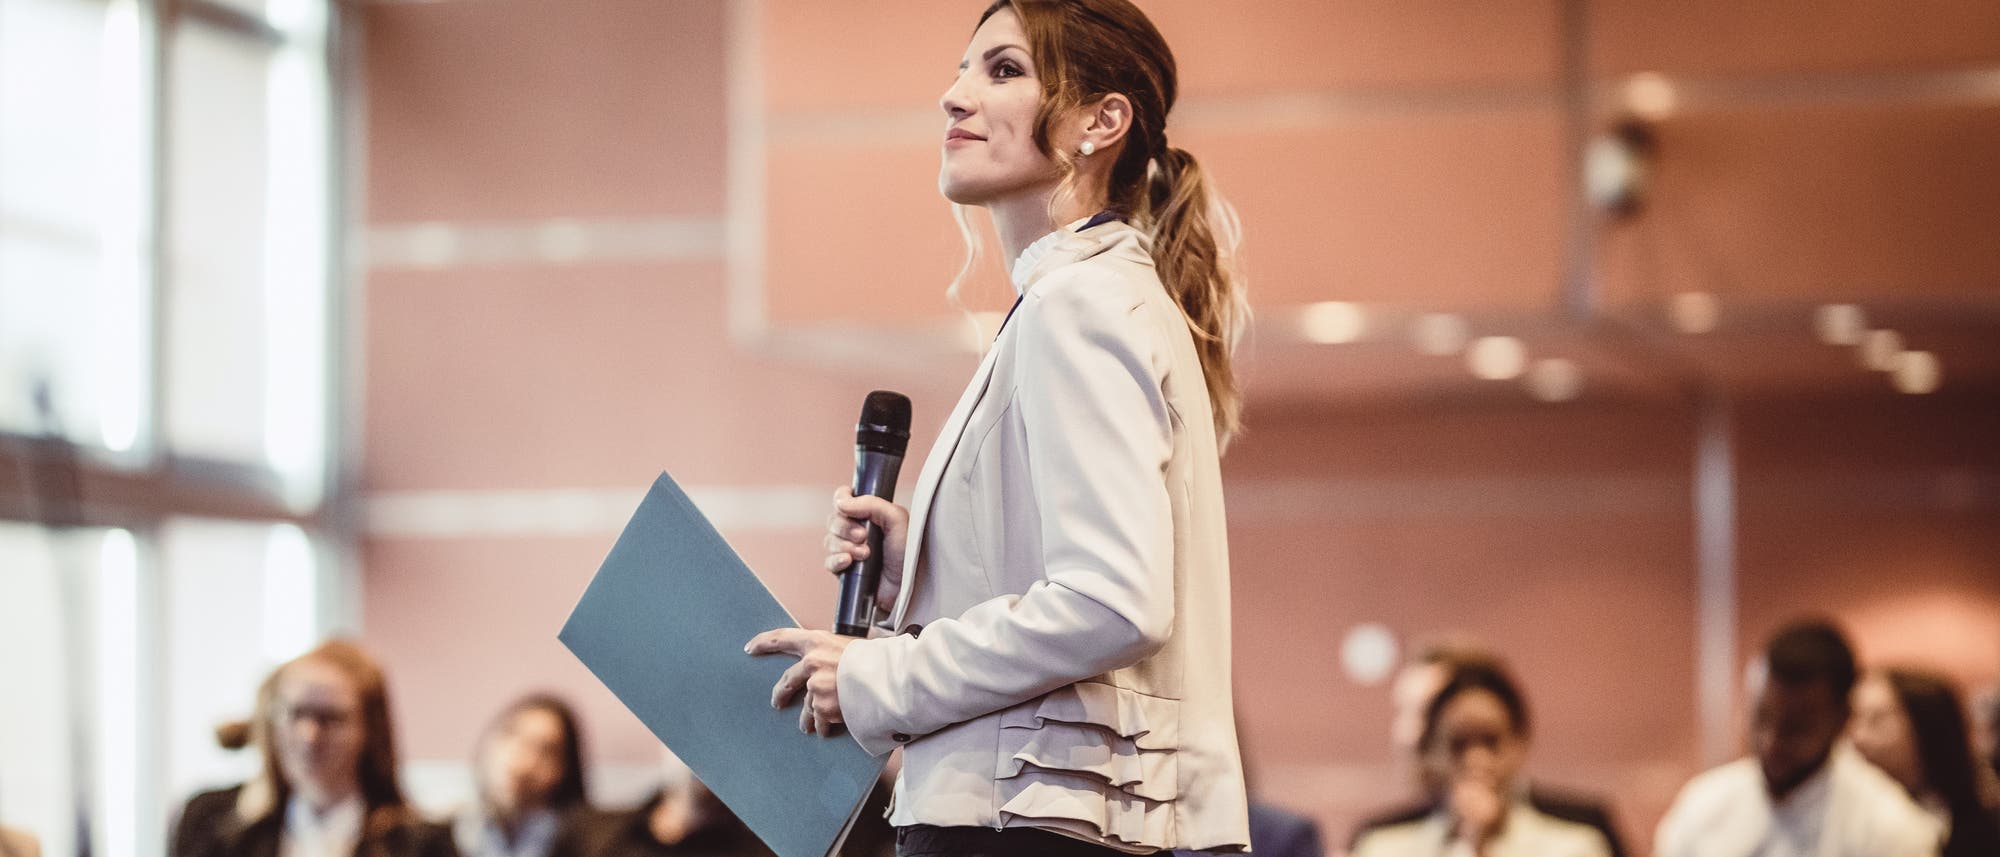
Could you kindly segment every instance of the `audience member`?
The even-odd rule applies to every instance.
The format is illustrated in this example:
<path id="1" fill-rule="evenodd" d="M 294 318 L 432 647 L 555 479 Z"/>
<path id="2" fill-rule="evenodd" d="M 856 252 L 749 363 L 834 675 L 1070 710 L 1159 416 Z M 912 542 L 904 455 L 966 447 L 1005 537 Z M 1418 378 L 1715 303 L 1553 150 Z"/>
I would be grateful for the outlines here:
<path id="1" fill-rule="evenodd" d="M 458 852 L 465 857 L 548 857 L 562 829 L 580 821 L 580 812 L 587 808 L 581 735 L 573 709 L 557 697 L 537 693 L 516 701 L 501 711 L 480 736 L 473 761 L 477 800 L 455 815 L 451 827 Z"/>
<path id="2" fill-rule="evenodd" d="M 1443 795 L 1433 810 L 1422 817 L 1376 828 L 1362 835 L 1354 848 L 1355 857 L 1440 857 L 1447 854 L 1476 854 L 1485 857 L 1608 857 L 1611 848 L 1598 830 L 1537 811 L 1527 800 L 1520 776 L 1528 754 L 1531 726 L 1527 704 L 1516 682 L 1497 663 L 1459 665 L 1446 685 L 1429 701 L 1418 745 Z"/>
<path id="3" fill-rule="evenodd" d="M 1433 814 L 1442 803 L 1446 790 L 1440 774 L 1428 765 L 1419 745 L 1429 705 L 1462 667 L 1505 669 L 1499 656 L 1469 641 L 1458 640 L 1421 646 L 1391 683 L 1392 712 L 1391 731 L 1392 758 L 1397 764 L 1408 766 L 1405 778 L 1421 791 L 1420 798 L 1368 817 L 1358 824 L 1349 838 L 1349 850 L 1372 830 L 1423 819 Z M 1531 784 L 1526 799 L 1534 811 L 1598 830 L 1611 850 L 1611 857 L 1625 857 L 1626 852 L 1605 805 L 1598 799 Z"/>
<path id="4" fill-rule="evenodd" d="M 405 801 L 397 777 L 397 760 L 384 678 L 375 661 L 355 644 L 335 639 L 279 667 L 260 692 L 260 709 L 251 724 L 250 742 L 261 754 L 259 773 L 242 786 L 197 795 L 186 804 L 174 840 L 173 857 L 456 857 L 448 830 L 421 821 Z"/>
<path id="5" fill-rule="evenodd" d="M 1259 857 L 1323 857 L 1324 852 L 1321 834 L 1317 823 L 1308 817 L 1262 801 L 1253 794 L 1248 800 L 1248 825 L 1251 851 Z M 1210 852 L 1174 852 L 1185 857 Z"/>
<path id="6" fill-rule="evenodd" d="M 1853 698 L 1854 714 L 1849 736 L 1859 753 L 1894 779 L 1947 830 L 1943 857 L 1995 857 L 2000 854 L 2000 827 L 1994 819 L 1991 781 L 1974 754 L 1960 695 L 1948 679 L 1929 672 L 1897 668 L 1872 671 L 1856 687 Z"/>
<path id="7" fill-rule="evenodd" d="M 40 847 L 39 840 L 27 831 L 0 825 L 0 857 L 40 857 Z"/>
<path id="8" fill-rule="evenodd" d="M 221 797 L 209 797 L 199 809 L 219 811 L 189 811 L 197 809 L 194 801 L 190 801 L 175 827 L 169 842 L 168 857 L 193 857 L 207 852 L 214 847 L 214 841 L 224 836 L 232 826 L 233 813 L 219 812 L 225 800 Z M 239 751 L 251 746 L 257 732 L 254 724 L 259 713 L 272 709 L 277 673 L 274 669 L 259 685 L 255 693 L 251 718 L 228 721 L 215 726 L 214 741 L 224 750 Z M 240 787 L 210 793 L 214 795 L 235 795 L 241 793 Z"/>
<path id="9" fill-rule="evenodd" d="M 1322 857 L 1324 851 L 1320 829 L 1315 821 L 1308 817 L 1265 802 L 1259 796 L 1259 785 L 1250 757 L 1243 754 L 1244 777 L 1248 790 L 1248 826 L 1251 851 L 1259 857 Z M 1201 857 L 1215 852 L 1175 850 L 1176 857 Z M 1245 718 L 1238 712 L 1235 719 L 1242 735 Z"/>
<path id="10" fill-rule="evenodd" d="M 566 857 L 769 857 L 770 851 L 682 762 L 667 753 L 664 763 L 666 777 L 662 788 L 635 810 L 594 814 L 593 821 L 576 827 L 555 849 Z"/>
<path id="11" fill-rule="evenodd" d="M 1857 676 L 1855 657 L 1842 632 L 1825 621 L 1804 621 L 1787 626 L 1771 639 L 1750 673 L 1752 756 L 1703 773 L 1684 788 L 1658 828 L 1654 857 L 1705 857 L 1728 854 L 1754 854 L 1764 857 L 1936 857 L 1941 839 L 1936 824 L 1888 777 L 1840 741 L 1851 714 L 1851 695 Z"/>
<path id="12" fill-rule="evenodd" d="M 1996 779 L 2000 779 L 2000 688 L 1995 688 L 1988 691 L 1981 706 L 1980 729 L 1981 758 L 1985 759 L 1990 770 Z"/>

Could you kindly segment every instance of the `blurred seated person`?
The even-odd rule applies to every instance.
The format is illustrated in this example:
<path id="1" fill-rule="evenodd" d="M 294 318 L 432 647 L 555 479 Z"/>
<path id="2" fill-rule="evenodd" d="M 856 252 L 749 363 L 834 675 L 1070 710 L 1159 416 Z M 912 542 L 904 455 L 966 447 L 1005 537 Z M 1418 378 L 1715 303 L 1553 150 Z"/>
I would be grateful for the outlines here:
<path id="1" fill-rule="evenodd" d="M 40 857 L 39 840 L 27 831 L 0 825 L 0 857 Z"/>
<path id="2" fill-rule="evenodd" d="M 1994 688 L 1986 694 L 1981 709 L 1980 726 L 1978 732 L 1980 736 L 1981 756 L 1996 779 L 2000 779 L 2000 688 Z"/>
<path id="3" fill-rule="evenodd" d="M 1811 620 L 1788 625 L 1771 638 L 1750 674 L 1752 755 L 1699 775 L 1684 788 L 1658 827 L 1654 857 L 1701 857 L 1754 854 L 1763 857 L 1937 857 L 1941 838 L 1937 824 L 1891 779 L 1840 740 L 1851 716 L 1851 695 L 1857 680 L 1856 660 L 1844 635 L 1830 622 Z"/>
<path id="4" fill-rule="evenodd" d="M 422 821 L 404 799 L 397 775 L 397 760 L 384 678 L 374 659 L 353 643 L 334 639 L 279 667 L 268 682 L 250 731 L 250 742 L 262 755 L 261 769 L 247 784 L 197 795 L 187 803 L 177 829 L 172 857 L 457 857 L 447 828 Z"/>
<path id="5" fill-rule="evenodd" d="M 1248 802 L 1248 827 L 1251 851 L 1258 857 L 1323 857 L 1324 852 L 1318 824 L 1310 818 L 1261 801 L 1253 793 Z M 1175 850 L 1176 857 L 1204 857 L 1215 852 Z"/>
<path id="6" fill-rule="evenodd" d="M 629 811 L 596 813 L 591 822 L 579 825 L 554 847 L 556 853 L 565 857 L 771 857 L 772 853 L 678 758 L 665 754 L 666 777 L 661 789 L 638 807 Z"/>
<path id="7" fill-rule="evenodd" d="M 1459 668 L 1470 667 L 1505 670 L 1502 660 L 1487 649 L 1465 640 L 1422 645 L 1390 685 L 1394 715 L 1391 724 L 1392 760 L 1408 767 L 1408 776 L 1421 793 L 1421 797 L 1366 818 L 1357 825 L 1349 841 L 1350 852 L 1364 835 L 1378 828 L 1407 823 L 1430 816 L 1446 798 L 1444 778 L 1427 766 L 1420 742 L 1429 706 Z M 1525 794 L 1528 804 L 1537 812 L 1598 830 L 1610 849 L 1610 857 L 1627 857 L 1606 805 L 1600 799 L 1530 783 Z"/>
<path id="8" fill-rule="evenodd" d="M 232 814 L 224 812 L 205 812 L 190 814 L 184 810 L 170 837 L 168 857 L 185 857 L 203 852 L 232 825 Z M 251 746 L 255 738 L 257 713 L 271 710 L 277 673 L 274 669 L 259 685 L 255 693 L 252 714 L 249 719 L 224 722 L 214 728 L 214 738 L 219 747 L 228 751 L 241 751 Z M 238 789 L 226 789 L 210 793 L 216 795 L 236 795 Z M 221 798 L 210 798 L 207 803 L 209 809 L 222 802 Z"/>
<path id="9" fill-rule="evenodd" d="M 1529 802 L 1522 774 L 1529 750 L 1531 727 L 1526 699 L 1511 676 L 1498 664 L 1461 664 L 1429 703 L 1418 742 L 1427 764 L 1442 785 L 1442 799 L 1425 816 L 1377 827 L 1360 836 L 1352 853 L 1356 857 L 1607 857 L 1612 853 L 1603 835 L 1597 829 L 1540 812 Z"/>
<path id="10" fill-rule="evenodd" d="M 1324 853 L 1320 830 L 1316 822 L 1311 818 L 1265 802 L 1260 799 L 1257 779 L 1249 755 L 1238 753 L 1242 760 L 1243 776 L 1249 791 L 1247 807 L 1250 848 L 1257 857 L 1321 857 Z M 1176 857 L 1201 857 L 1215 852 L 1175 850 Z M 1235 717 L 1239 735 L 1244 734 L 1246 720 L 1239 712 Z"/>
<path id="11" fill-rule="evenodd" d="M 536 693 L 509 704 L 482 732 L 472 760 L 478 800 L 454 816 L 451 830 L 458 852 L 465 857 L 550 857 L 552 846 L 562 829 L 581 820 L 580 813 L 587 807 L 581 738 L 574 711 L 558 697 Z"/>
<path id="12" fill-rule="evenodd" d="M 1951 681 L 1937 674 L 1906 668 L 1872 670 L 1855 689 L 1850 737 L 1855 750 L 1887 774 L 1940 823 L 1946 834 L 1943 857 L 1992 857 L 2000 854 L 2000 824 L 1995 823 L 1992 779 L 1974 753 L 1960 696 Z"/>

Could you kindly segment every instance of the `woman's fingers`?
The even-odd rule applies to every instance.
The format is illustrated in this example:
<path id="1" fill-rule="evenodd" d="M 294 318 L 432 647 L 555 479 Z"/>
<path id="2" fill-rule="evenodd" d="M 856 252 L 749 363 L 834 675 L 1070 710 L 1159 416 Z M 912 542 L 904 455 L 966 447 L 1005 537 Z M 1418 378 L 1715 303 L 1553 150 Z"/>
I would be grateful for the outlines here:
<path id="1" fill-rule="evenodd" d="M 759 655 L 780 652 L 801 655 L 811 642 L 810 632 L 800 628 L 780 628 L 764 632 L 752 638 L 745 646 L 745 653 Z"/>
<path id="2" fill-rule="evenodd" d="M 784 672 L 772 691 L 771 702 L 773 708 L 778 709 L 785 707 L 798 692 L 804 687 L 809 676 L 809 669 L 803 659 L 790 667 Z"/>

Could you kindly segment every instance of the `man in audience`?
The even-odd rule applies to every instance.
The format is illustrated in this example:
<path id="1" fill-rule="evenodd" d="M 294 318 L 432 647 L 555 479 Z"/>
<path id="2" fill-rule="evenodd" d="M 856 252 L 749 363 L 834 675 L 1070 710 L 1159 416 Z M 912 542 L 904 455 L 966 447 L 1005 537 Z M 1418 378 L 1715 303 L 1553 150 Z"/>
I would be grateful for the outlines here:
<path id="1" fill-rule="evenodd" d="M 1261 784 L 1248 754 L 1242 754 L 1244 779 L 1248 788 L 1248 827 L 1252 852 L 1260 857 L 1323 857 L 1324 851 L 1319 826 L 1313 819 L 1261 800 Z M 1172 851 L 1174 857 L 1203 857 L 1216 852 L 1183 850 Z M 1235 715 L 1239 736 L 1247 734 L 1246 721 L 1240 711 Z"/>
<path id="2" fill-rule="evenodd" d="M 771 852 L 677 757 L 663 752 L 664 783 L 660 791 L 632 811 L 594 812 L 587 821 L 567 829 L 550 851 L 558 857 L 771 857 Z"/>
<path id="3" fill-rule="evenodd" d="M 1755 854 L 1761 857 L 1936 857 L 1942 837 L 1936 825 L 1888 776 L 1866 762 L 1840 740 L 1851 713 L 1850 695 L 1857 679 L 1857 662 L 1843 634 L 1830 623 L 1815 620 L 1790 624 L 1771 639 L 1750 675 L 1752 756 L 1699 775 L 1684 788 L 1658 829 L 1654 857 L 1704 857 L 1729 854 Z"/>
<path id="4" fill-rule="evenodd" d="M 1391 727 L 1392 757 L 1398 765 L 1409 765 L 1407 776 L 1422 794 L 1418 799 L 1368 817 L 1355 827 L 1349 840 L 1350 850 L 1363 836 L 1379 828 L 1405 823 L 1430 816 L 1445 798 L 1449 783 L 1437 770 L 1426 764 L 1420 743 L 1428 710 L 1439 692 L 1464 668 L 1505 669 L 1501 658 L 1480 645 L 1463 639 L 1429 644 L 1418 648 L 1391 684 L 1393 712 Z M 1597 799 L 1531 784 L 1528 790 L 1528 803 L 1534 810 L 1561 820 L 1593 827 L 1603 835 L 1613 857 L 1627 857 L 1606 806 Z"/>

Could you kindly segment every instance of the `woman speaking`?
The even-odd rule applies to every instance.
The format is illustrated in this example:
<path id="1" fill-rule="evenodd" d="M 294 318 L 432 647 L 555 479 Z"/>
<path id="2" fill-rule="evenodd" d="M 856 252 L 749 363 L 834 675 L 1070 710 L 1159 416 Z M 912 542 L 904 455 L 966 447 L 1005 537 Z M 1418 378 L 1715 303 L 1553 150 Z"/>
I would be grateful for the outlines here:
<path id="1" fill-rule="evenodd" d="M 840 489 L 829 524 L 827 567 L 837 573 L 867 555 L 865 524 L 883 529 L 883 582 L 876 596 L 898 634 L 863 640 L 792 628 L 759 634 L 749 650 L 800 656 L 772 692 L 775 706 L 804 693 L 800 727 L 830 735 L 840 723 L 870 752 L 903 747 L 903 761 L 892 814 L 902 855 L 1039 855 L 1143 853 L 1176 848 L 1236 851 L 1248 846 L 1245 795 L 1231 710 L 1229 587 L 1219 456 L 1241 410 L 1229 360 L 1246 311 L 1219 234 L 1232 227 L 1191 155 L 1168 144 L 1165 124 L 1176 95 L 1175 60 L 1154 25 L 1127 0 L 1001 0 L 983 13 L 941 106 L 947 115 L 939 186 L 950 202 L 989 210 L 1020 297 L 928 456 L 909 509 Z"/>

